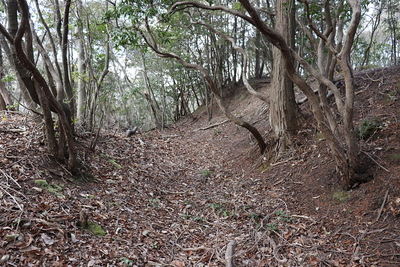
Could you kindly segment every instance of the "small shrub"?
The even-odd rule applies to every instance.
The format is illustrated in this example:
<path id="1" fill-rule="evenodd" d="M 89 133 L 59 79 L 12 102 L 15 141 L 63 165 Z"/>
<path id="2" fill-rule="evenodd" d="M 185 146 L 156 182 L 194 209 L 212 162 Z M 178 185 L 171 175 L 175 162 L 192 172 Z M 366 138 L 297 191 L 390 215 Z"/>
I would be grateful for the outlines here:
<path id="1" fill-rule="evenodd" d="M 134 262 L 130 259 L 125 257 L 122 257 L 120 258 L 121 262 L 125 264 L 125 266 L 133 266 Z"/>
<path id="2" fill-rule="evenodd" d="M 279 218 L 281 221 L 288 223 L 292 221 L 292 217 L 289 216 L 286 212 L 281 210 L 277 210 L 276 212 L 275 210 L 275 213 Z"/>
<path id="3" fill-rule="evenodd" d="M 108 161 L 118 169 L 122 169 L 122 166 L 115 161 L 115 159 L 111 159 Z"/>
<path id="4" fill-rule="evenodd" d="M 207 169 L 205 169 L 201 171 L 201 174 L 205 177 L 210 177 L 212 173 L 213 172 Z"/>
<path id="5" fill-rule="evenodd" d="M 159 205 L 160 199 L 149 199 L 149 201 L 154 207 L 158 207 Z"/>
<path id="6" fill-rule="evenodd" d="M 272 232 L 276 232 L 278 229 L 278 224 L 275 222 L 267 224 L 268 231 L 269 230 Z"/>
<path id="7" fill-rule="evenodd" d="M 229 210 L 222 204 L 216 203 L 212 203 L 214 204 L 208 204 L 208 206 L 215 210 L 215 211 L 219 216 L 226 217 L 232 217 L 237 215 L 233 210 Z"/>
<path id="8" fill-rule="evenodd" d="M 343 202 L 347 200 L 350 196 L 350 192 L 341 190 L 339 191 L 335 191 L 337 192 L 333 193 L 333 199 L 339 202 Z"/>
<path id="9" fill-rule="evenodd" d="M 378 120 L 378 119 L 375 118 L 371 120 L 367 119 L 366 119 L 360 122 L 357 129 L 357 133 L 360 140 L 366 140 L 373 136 L 375 133 L 381 129 L 381 124 Z"/>
<path id="10" fill-rule="evenodd" d="M 220 135 L 222 132 L 220 129 L 216 128 L 215 130 L 214 128 L 213 134 L 216 136 Z"/>

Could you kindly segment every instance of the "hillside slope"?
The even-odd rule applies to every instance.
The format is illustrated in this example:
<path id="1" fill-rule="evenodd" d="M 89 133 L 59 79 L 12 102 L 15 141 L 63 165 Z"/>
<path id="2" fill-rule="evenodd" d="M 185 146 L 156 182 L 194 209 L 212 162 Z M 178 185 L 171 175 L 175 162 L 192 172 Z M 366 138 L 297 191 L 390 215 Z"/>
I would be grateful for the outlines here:
<path id="1" fill-rule="evenodd" d="M 164 132 L 154 131 L 135 135 L 127 139 L 122 133 L 103 132 L 94 152 L 89 149 L 93 136 L 78 136 L 81 177 L 71 177 L 63 166 L 53 161 L 45 151 L 40 123 L 18 113 L 3 113 L 0 128 L 0 266 L 225 266 L 225 253 L 229 242 L 234 239 L 237 245 L 234 256 L 237 266 L 400 266 L 400 180 L 399 176 L 400 150 L 399 98 L 400 82 L 398 78 L 399 66 L 356 73 L 357 96 L 355 120 L 365 134 L 362 149 L 377 162 L 374 180 L 348 192 L 341 190 L 332 157 L 324 140 L 319 138 L 306 104 L 301 105 L 307 119 L 292 148 L 285 157 L 271 162 L 269 155 L 260 156 L 254 141 L 247 131 L 230 123 L 214 107 L 212 120 L 208 121 L 207 111 L 201 109 L 194 114 L 194 119 L 186 118 Z M 254 124 L 269 140 L 268 106 L 251 97 L 241 87 L 232 87 L 226 97 L 233 113 Z M 257 89 L 268 94 L 268 80 L 252 81 Z M 92 232 L 81 227 L 86 217 L 91 225 L 100 225 Z"/>

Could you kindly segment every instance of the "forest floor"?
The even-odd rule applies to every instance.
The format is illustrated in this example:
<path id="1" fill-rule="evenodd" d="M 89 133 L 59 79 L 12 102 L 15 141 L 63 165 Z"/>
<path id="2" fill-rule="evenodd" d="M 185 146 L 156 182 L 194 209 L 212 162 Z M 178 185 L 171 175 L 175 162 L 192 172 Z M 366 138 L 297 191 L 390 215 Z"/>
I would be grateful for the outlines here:
<path id="1" fill-rule="evenodd" d="M 90 148 L 95 136 L 82 134 L 77 135 L 81 176 L 72 178 L 63 166 L 52 160 L 46 152 L 43 138 L 42 123 L 22 114 L 11 112 L 1 112 L 0 131 L 0 266 L 227 266 L 225 256 L 229 242 L 235 240 L 236 246 L 233 258 L 237 266 L 400 266 L 400 118 L 400 66 L 359 72 L 354 76 L 357 89 L 355 122 L 364 140 L 360 141 L 361 150 L 375 160 L 374 179 L 349 191 L 342 191 L 332 155 L 322 135 L 318 133 L 307 103 L 300 105 L 305 116 L 304 126 L 286 155 L 274 160 L 272 142 L 268 141 L 269 149 L 265 155 L 260 156 L 255 142 L 247 131 L 232 124 L 215 108 L 211 121 L 204 107 L 164 131 L 150 131 L 127 137 L 120 131 L 102 131 L 93 151 Z M 269 141 L 271 134 L 268 124 L 268 106 L 247 94 L 241 86 L 231 86 L 225 98 L 234 114 L 254 124 Z M 252 81 L 256 89 L 267 94 L 269 83 L 265 80 Z M 87 220 L 90 230 L 82 229 Z"/>

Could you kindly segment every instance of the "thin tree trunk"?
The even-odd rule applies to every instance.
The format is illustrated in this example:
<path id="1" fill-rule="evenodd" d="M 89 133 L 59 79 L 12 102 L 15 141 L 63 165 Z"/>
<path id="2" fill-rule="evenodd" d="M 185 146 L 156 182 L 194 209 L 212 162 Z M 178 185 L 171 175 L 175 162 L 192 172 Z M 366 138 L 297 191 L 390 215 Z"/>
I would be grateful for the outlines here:
<path id="1" fill-rule="evenodd" d="M 147 72 L 147 68 L 145 58 L 145 56 L 142 52 L 141 56 L 142 56 L 143 76 L 144 81 L 146 86 L 146 90 L 144 94 L 151 108 L 153 114 L 154 120 L 155 126 L 156 124 L 157 129 L 162 129 L 163 125 L 161 124 L 159 116 L 160 112 L 159 111 L 159 107 L 154 97 L 154 95 Z"/>
<path id="2" fill-rule="evenodd" d="M 63 21 L 62 19 L 63 24 L 62 27 L 63 29 L 61 43 L 62 58 L 63 68 L 63 78 L 65 90 L 66 95 L 68 99 L 67 99 L 71 113 L 74 117 L 75 113 L 75 99 L 74 101 L 72 86 L 70 80 L 69 66 L 68 55 L 68 45 L 69 23 L 69 19 L 71 3 L 71 0 L 65 0 L 64 12 Z"/>
<path id="3" fill-rule="evenodd" d="M 23 88 L 21 85 L 21 91 L 24 87 L 28 92 L 30 97 L 35 103 L 40 104 L 38 96 L 36 90 L 35 85 L 31 78 L 31 76 L 25 67 L 21 63 L 18 59 L 15 51 L 15 47 L 11 46 L 10 53 L 12 60 L 12 64 L 15 68 L 18 75 L 24 86 Z M 18 28 L 18 18 L 17 14 L 18 10 L 18 4 L 17 0 L 7 0 L 7 5 L 6 9 L 7 13 L 8 31 L 9 35 L 14 38 L 17 32 Z M 32 45 L 26 42 L 26 48 Z"/>
<path id="4" fill-rule="evenodd" d="M 27 109 L 35 111 L 36 109 L 36 105 L 25 86 L 24 82 L 22 81 L 21 77 L 18 72 L 16 65 L 14 64 L 15 60 L 14 61 L 15 53 L 11 52 L 12 50 L 8 44 L 5 38 L 1 33 L 0 35 L 0 40 L 1 48 L 3 49 L 6 56 L 13 70 L 16 74 L 17 83 L 18 83 L 20 90 L 21 95 Z"/>
<path id="5" fill-rule="evenodd" d="M 84 79 L 86 75 L 86 70 L 85 58 L 84 49 L 82 24 L 79 20 L 76 27 L 76 34 L 79 38 L 76 38 L 76 46 L 78 50 L 78 59 L 77 57 L 78 73 L 79 75 L 77 85 L 77 116 L 78 122 L 81 126 L 85 126 L 85 114 L 86 109 L 85 107 L 87 98 L 86 93 L 85 83 Z M 82 1 L 78 0 L 77 3 L 78 7 L 82 10 Z"/>
<path id="6" fill-rule="evenodd" d="M 14 110 L 16 109 L 11 106 L 13 106 L 13 102 L 9 93 L 7 89 L 6 88 L 5 83 L 3 80 L 5 76 L 3 65 L 3 54 L 1 48 L 0 50 L 0 91 L 1 105 L 0 110 L 5 110 L 7 109 Z"/>

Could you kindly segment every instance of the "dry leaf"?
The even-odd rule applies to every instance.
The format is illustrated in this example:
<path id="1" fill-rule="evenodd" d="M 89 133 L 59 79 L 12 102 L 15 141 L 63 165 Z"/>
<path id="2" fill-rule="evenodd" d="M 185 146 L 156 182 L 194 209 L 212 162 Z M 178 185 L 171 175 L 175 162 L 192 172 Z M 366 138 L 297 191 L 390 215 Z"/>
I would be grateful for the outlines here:
<path id="1" fill-rule="evenodd" d="M 57 241 L 51 238 L 47 235 L 44 233 L 42 233 L 41 236 L 42 240 L 48 245 L 51 245 L 57 242 Z"/>

